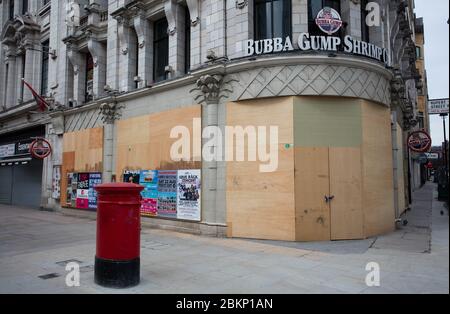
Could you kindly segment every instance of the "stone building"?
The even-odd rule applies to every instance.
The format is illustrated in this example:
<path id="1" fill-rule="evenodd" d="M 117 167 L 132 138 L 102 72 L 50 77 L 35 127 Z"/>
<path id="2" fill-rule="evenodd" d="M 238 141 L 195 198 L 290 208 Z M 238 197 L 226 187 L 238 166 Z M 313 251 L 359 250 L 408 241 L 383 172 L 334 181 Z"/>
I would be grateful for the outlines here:
<path id="1" fill-rule="evenodd" d="M 406 135 L 419 122 L 418 93 L 422 80 L 417 68 L 414 1 L 320 0 L 120 0 L 37 1 L 4 0 L 0 2 L 0 24 L 2 48 L 0 56 L 0 147 L 43 136 L 52 144 L 52 156 L 42 161 L 7 153 L 0 155 L 0 176 L 10 178 L 11 186 L 0 188 L 0 202 L 56 209 L 77 206 L 70 197 L 73 173 L 100 173 L 104 182 L 125 180 L 123 174 L 145 170 L 201 170 L 201 218 L 192 220 L 161 217 L 145 218 L 146 222 L 155 226 L 210 235 L 299 241 L 357 239 L 393 231 L 396 220 L 409 205 L 407 168 Z M 225 158 L 231 143 L 211 133 L 202 138 L 202 129 L 215 126 L 225 135 L 227 126 L 246 127 L 277 127 L 277 145 L 267 145 L 266 141 L 247 151 L 246 157 L 268 148 L 276 151 L 276 167 L 267 173 L 260 169 L 270 161 L 240 161 Z M 170 136 L 176 126 L 185 126 L 191 140 L 188 158 L 174 159 L 170 151 L 177 139 Z M 31 94 L 21 83 L 21 77 L 45 95 L 51 108 L 48 112 L 39 112 Z M 246 149 L 254 138 L 247 133 Z M 216 158 L 203 158 L 210 151 Z M 258 139 L 269 140 L 265 135 L 258 134 Z"/>

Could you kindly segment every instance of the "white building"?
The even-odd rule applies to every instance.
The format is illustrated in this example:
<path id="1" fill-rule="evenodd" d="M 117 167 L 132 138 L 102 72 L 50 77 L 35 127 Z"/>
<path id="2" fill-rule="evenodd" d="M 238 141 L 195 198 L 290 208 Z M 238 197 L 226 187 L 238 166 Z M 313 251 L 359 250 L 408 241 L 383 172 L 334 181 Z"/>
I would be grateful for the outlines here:
<path id="1" fill-rule="evenodd" d="M 149 221 L 155 225 L 215 235 L 290 240 L 302 240 L 363 238 L 393 230 L 394 222 L 408 205 L 406 189 L 407 175 L 403 166 L 406 161 L 405 133 L 417 124 L 417 84 L 421 79 L 416 70 L 413 1 L 321 0 L 116 0 L 40 1 L 4 0 L 0 3 L 0 25 L 2 48 L 0 56 L 0 146 L 9 145 L 35 137 L 45 137 L 52 144 L 53 154 L 42 162 L 12 153 L 0 155 L 0 176 L 10 178 L 11 186 L 0 188 L 0 203 L 32 205 L 56 209 L 67 206 L 68 174 L 75 172 L 101 172 L 103 182 L 121 181 L 125 170 L 202 169 L 202 204 L 200 221 L 154 218 Z M 251 164 L 223 161 L 190 160 L 175 162 L 169 158 L 171 127 L 184 124 L 191 129 L 193 118 L 201 118 L 202 126 L 251 125 L 278 125 L 280 130 L 279 169 L 271 174 L 260 174 Z M 319 12 L 329 6 L 341 15 L 342 27 L 329 37 L 316 23 Z M 50 112 L 39 113 L 31 93 L 21 85 L 21 77 L 47 98 L 52 107 Z M 313 162 L 331 155 L 323 165 Z M 202 141 L 201 136 L 193 134 L 192 141 Z M 365 21 L 368 15 L 374 26 L 369 27 Z M 202 139 L 214 148 L 220 144 Z"/>

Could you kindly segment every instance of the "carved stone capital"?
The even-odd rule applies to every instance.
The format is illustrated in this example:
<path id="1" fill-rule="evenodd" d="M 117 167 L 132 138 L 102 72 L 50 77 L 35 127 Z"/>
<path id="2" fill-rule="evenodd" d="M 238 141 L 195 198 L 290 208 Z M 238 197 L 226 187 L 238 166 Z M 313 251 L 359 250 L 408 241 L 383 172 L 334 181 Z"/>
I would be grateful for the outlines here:
<path id="1" fill-rule="evenodd" d="M 195 91 L 199 94 L 195 98 L 196 101 L 200 101 L 198 103 L 215 104 L 219 103 L 220 99 L 228 97 L 228 93 L 232 93 L 230 82 L 237 81 L 233 79 L 229 80 L 224 80 L 224 76 L 219 74 L 214 75 L 206 75 L 202 76 L 198 79 L 196 83 L 196 87 L 191 92 L 191 93 Z"/>
<path id="2" fill-rule="evenodd" d="M 106 124 L 113 124 L 114 122 L 115 121 L 119 119 L 121 115 L 121 109 L 123 108 L 116 103 L 114 102 L 110 102 L 108 103 L 104 103 L 100 105 L 100 112 L 102 121 Z"/>

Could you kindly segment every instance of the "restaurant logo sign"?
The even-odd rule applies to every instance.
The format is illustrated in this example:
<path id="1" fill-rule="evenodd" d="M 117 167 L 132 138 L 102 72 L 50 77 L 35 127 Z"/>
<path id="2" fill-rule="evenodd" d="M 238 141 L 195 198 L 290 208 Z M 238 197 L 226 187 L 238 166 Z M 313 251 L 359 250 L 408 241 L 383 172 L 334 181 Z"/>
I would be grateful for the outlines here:
<path id="1" fill-rule="evenodd" d="M 407 142 L 409 149 L 414 152 L 423 153 L 427 152 L 430 150 L 432 145 L 432 141 L 430 136 L 427 132 L 423 131 L 415 131 L 409 135 Z"/>
<path id="2" fill-rule="evenodd" d="M 294 41 L 289 35 L 285 38 L 280 37 L 257 40 L 245 40 L 243 44 L 244 56 L 249 56 L 293 51 L 297 49 L 306 52 L 319 52 L 321 51 L 329 53 L 342 52 L 350 54 L 363 56 L 374 59 L 389 66 L 389 58 L 387 49 L 379 47 L 373 44 L 363 41 L 355 39 L 352 36 L 348 35 L 343 38 L 339 36 L 330 36 L 337 32 L 342 27 L 343 23 L 339 14 L 336 10 L 329 8 L 324 8 L 318 14 L 316 21 L 317 26 L 327 35 L 318 36 L 307 33 L 302 33 Z"/>
<path id="3" fill-rule="evenodd" d="M 327 7 L 325 7 L 319 12 L 315 21 L 320 30 L 321 30 L 329 35 L 331 35 L 337 32 L 342 27 L 343 23 L 341 19 L 341 17 L 337 11 L 331 8 Z"/>

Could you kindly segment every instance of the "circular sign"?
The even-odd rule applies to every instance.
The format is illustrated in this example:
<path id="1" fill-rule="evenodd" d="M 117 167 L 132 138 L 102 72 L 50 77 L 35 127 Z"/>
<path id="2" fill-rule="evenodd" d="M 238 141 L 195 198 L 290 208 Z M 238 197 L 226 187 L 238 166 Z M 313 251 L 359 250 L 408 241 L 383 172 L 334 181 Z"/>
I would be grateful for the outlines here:
<path id="1" fill-rule="evenodd" d="M 428 151 L 431 149 L 432 141 L 430 136 L 427 132 L 423 131 L 415 131 L 409 135 L 407 143 L 409 148 L 410 149 L 415 152 L 423 153 Z"/>
<path id="2" fill-rule="evenodd" d="M 48 157 L 51 154 L 52 150 L 50 143 L 44 139 L 35 139 L 30 146 L 30 152 L 33 157 L 39 159 L 44 159 Z"/>
<path id="3" fill-rule="evenodd" d="M 329 35 L 331 35 L 335 33 L 342 27 L 343 23 L 340 14 L 335 10 L 329 7 L 325 7 L 319 12 L 315 21 L 320 30 L 321 30 Z"/>

